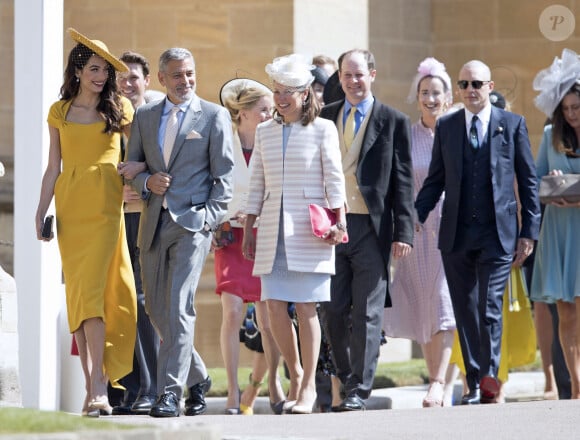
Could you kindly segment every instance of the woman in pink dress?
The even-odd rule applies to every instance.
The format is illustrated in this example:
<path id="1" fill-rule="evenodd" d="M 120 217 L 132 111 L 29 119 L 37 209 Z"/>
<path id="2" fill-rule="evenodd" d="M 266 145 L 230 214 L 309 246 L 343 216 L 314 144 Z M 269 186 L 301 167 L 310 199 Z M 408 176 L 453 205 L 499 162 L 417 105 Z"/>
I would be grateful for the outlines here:
<path id="1" fill-rule="evenodd" d="M 437 243 L 443 197 L 439 202 L 438 207 L 432 211 L 422 228 L 417 226 L 413 250 L 408 257 L 397 261 L 391 286 L 392 308 L 385 309 L 384 322 L 384 329 L 387 336 L 411 339 L 420 343 L 426 362 L 430 380 L 429 390 L 423 401 L 423 407 L 443 406 L 445 376 L 451 352 L 455 327 L 455 320 L 440 253 Z M 428 173 L 434 136 L 434 130 L 437 118 L 445 114 L 452 102 L 451 81 L 443 64 L 433 58 L 427 58 L 420 64 L 409 94 L 409 102 L 417 101 L 422 116 L 412 127 L 412 156 L 414 172 L 415 197 Z"/>

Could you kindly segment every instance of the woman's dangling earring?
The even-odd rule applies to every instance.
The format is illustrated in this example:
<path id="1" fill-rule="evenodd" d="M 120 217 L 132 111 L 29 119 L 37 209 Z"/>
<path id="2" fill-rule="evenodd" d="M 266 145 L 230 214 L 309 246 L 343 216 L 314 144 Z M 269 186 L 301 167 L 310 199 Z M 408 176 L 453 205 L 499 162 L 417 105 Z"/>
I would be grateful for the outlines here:
<path id="1" fill-rule="evenodd" d="M 80 80 L 78 76 L 76 76 L 76 83 L 79 83 Z"/>

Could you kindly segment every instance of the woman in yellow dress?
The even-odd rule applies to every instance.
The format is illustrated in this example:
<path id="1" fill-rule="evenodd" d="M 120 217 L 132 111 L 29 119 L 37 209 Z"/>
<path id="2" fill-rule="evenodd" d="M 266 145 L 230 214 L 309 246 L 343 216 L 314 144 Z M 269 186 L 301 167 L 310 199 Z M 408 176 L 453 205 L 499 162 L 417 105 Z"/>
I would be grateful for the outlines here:
<path id="1" fill-rule="evenodd" d="M 107 381 L 120 388 L 117 381 L 131 371 L 136 327 L 136 305 L 135 288 L 125 236 L 124 220 L 122 213 L 122 179 L 117 173 L 122 132 L 128 133 L 133 116 L 132 104 L 117 92 L 115 70 L 126 71 L 127 67 L 107 51 L 106 45 L 100 41 L 87 38 L 73 29 L 69 29 L 69 34 L 78 43 L 70 52 L 60 93 L 61 99 L 51 106 L 48 117 L 50 144 L 48 164 L 43 177 L 40 198 L 35 220 L 38 239 L 48 241 L 53 237 L 43 239 L 41 233 L 43 221 L 53 197 L 55 197 L 57 235 L 64 276 L 69 327 L 76 340 L 85 379 L 86 395 L 82 410 L 83 415 L 97 417 L 101 414 L 110 414 L 112 409 L 107 398 Z"/>

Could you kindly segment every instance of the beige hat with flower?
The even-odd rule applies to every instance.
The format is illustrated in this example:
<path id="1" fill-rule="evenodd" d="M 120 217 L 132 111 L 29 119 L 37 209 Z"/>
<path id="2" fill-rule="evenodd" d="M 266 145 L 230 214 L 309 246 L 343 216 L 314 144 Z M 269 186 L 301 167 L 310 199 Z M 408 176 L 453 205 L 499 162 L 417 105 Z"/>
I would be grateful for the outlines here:
<path id="1" fill-rule="evenodd" d="M 265 70 L 272 80 L 287 87 L 300 88 L 306 88 L 313 82 L 314 78 L 311 71 L 314 67 L 308 58 L 300 54 L 295 53 L 286 56 L 275 58 L 272 63 L 266 65 Z"/>
<path id="2" fill-rule="evenodd" d="M 83 45 L 96 54 L 104 59 L 114 67 L 118 72 L 126 72 L 129 70 L 127 65 L 110 53 L 105 43 L 99 40 L 92 40 L 72 28 L 68 28 L 67 31 L 73 40 Z"/>

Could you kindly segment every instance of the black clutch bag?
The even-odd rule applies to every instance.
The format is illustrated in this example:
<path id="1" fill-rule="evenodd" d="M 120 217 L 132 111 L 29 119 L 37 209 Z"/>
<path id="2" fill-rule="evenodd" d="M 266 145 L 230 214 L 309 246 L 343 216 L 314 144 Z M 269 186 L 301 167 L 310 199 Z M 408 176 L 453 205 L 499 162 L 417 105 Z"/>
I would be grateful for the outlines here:
<path id="1" fill-rule="evenodd" d="M 54 216 L 50 215 L 45 217 L 43 224 L 41 236 L 46 239 L 50 239 L 52 237 L 53 233 L 53 222 Z"/>

